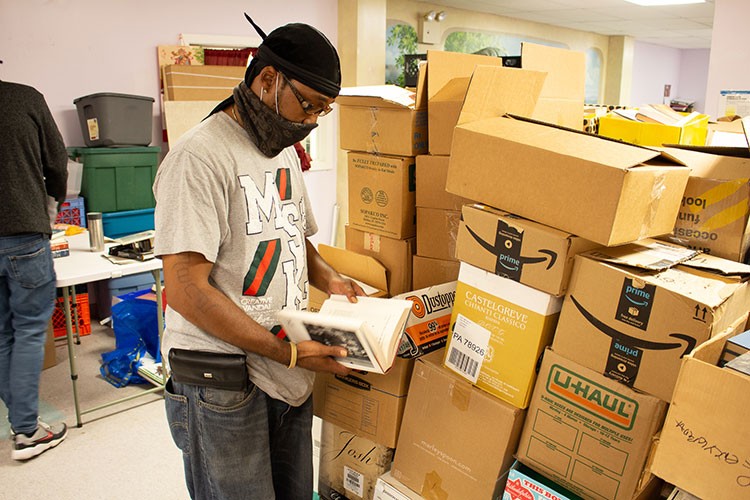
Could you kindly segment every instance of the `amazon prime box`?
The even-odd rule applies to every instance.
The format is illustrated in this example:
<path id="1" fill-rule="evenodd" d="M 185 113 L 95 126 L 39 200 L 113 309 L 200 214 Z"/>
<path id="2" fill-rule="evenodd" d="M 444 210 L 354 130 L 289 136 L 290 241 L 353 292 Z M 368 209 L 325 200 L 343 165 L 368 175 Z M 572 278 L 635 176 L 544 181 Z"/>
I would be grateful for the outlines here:
<path id="1" fill-rule="evenodd" d="M 577 255 L 568 292 L 563 305 L 553 343 L 553 350 L 565 357 L 636 389 L 670 402 L 683 357 L 746 313 L 750 306 L 750 290 L 746 281 L 750 275 L 750 266 L 695 251 L 669 243 L 646 239 L 627 245 L 594 250 Z"/>
<path id="2" fill-rule="evenodd" d="M 456 244 L 456 255 L 458 259 L 500 276 L 516 281 L 553 295 L 560 296 L 565 293 L 573 265 L 574 256 L 578 253 L 598 247 L 597 244 L 566 232 L 481 204 L 468 204 L 463 206 Z"/>

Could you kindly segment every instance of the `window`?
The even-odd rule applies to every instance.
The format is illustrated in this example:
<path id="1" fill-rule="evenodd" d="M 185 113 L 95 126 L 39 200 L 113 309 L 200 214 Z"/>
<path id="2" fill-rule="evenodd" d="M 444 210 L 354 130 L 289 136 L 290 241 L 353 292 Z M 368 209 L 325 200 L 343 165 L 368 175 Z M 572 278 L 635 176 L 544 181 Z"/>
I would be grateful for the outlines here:
<path id="1" fill-rule="evenodd" d="M 517 56 L 521 54 L 521 43 L 525 41 L 542 45 L 563 48 L 568 48 L 566 44 L 539 39 L 516 35 L 506 34 L 499 34 L 487 32 L 467 31 L 452 31 L 446 38 L 444 46 L 446 51 L 466 53 L 471 53 L 482 52 L 486 54 L 498 56 Z"/>
<path id="2" fill-rule="evenodd" d="M 596 48 L 589 48 L 586 52 L 586 68 L 585 91 L 585 103 L 590 104 L 596 104 L 601 102 L 600 97 L 600 89 L 602 73 L 602 55 L 600 50 Z"/>
<path id="3" fill-rule="evenodd" d="M 388 20 L 386 30 L 386 83 L 405 86 L 404 64 L 406 55 L 412 55 L 417 53 L 417 33 L 413 26 L 400 21 Z"/>

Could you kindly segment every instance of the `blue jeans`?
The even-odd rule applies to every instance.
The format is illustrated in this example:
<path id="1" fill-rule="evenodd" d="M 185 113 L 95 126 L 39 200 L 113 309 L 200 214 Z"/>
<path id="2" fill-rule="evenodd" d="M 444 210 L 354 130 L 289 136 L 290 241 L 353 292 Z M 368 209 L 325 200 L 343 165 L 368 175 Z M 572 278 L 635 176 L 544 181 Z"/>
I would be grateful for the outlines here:
<path id="1" fill-rule="evenodd" d="M 48 235 L 40 234 L 25 234 L 10 236 L 0 236 L 0 397 L 7 407 L 12 431 L 18 433 L 33 433 L 37 427 L 40 373 L 42 369 L 47 327 L 54 308 L 56 280 Z"/>
<path id="2" fill-rule="evenodd" d="M 231 500 L 308 500 L 312 498 L 313 487 L 312 450 L 312 396 L 298 408 L 271 398 L 251 383 L 247 391 L 230 391 L 177 383 L 170 379 L 164 392 L 167 417 L 174 442 L 182 452 L 187 487 L 192 499 Z"/>

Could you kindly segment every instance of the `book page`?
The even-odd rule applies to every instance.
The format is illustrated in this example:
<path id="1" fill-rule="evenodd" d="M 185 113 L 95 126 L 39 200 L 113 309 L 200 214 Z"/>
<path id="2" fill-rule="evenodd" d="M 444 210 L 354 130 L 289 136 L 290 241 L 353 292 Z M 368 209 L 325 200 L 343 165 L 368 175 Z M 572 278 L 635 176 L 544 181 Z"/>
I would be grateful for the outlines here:
<path id="1" fill-rule="evenodd" d="M 368 371 L 383 372 L 383 368 L 377 359 L 375 353 L 369 344 L 363 331 L 364 322 L 355 318 L 347 317 L 335 317 L 307 311 L 289 310 L 282 310 L 276 316 L 282 324 L 285 332 L 290 339 L 296 343 L 313 340 L 329 346 L 340 346 L 346 348 L 348 355 L 343 358 L 335 358 L 339 363 L 352 368 Z"/>
<path id="2" fill-rule="evenodd" d="M 366 297 L 358 297 L 358 303 L 351 303 L 344 295 L 333 295 L 324 302 L 319 313 L 332 316 L 354 318 L 364 321 L 368 328 L 368 336 L 374 351 L 379 350 L 376 355 L 382 364 L 390 366 L 393 356 L 400 341 L 407 318 L 413 302 L 397 299 L 389 299 Z"/>

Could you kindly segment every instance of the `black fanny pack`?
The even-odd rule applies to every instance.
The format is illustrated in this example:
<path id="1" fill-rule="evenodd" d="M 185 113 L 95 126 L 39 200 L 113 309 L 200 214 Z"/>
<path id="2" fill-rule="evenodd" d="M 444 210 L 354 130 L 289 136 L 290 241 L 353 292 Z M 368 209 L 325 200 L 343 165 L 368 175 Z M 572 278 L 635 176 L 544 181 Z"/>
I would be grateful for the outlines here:
<path id="1" fill-rule="evenodd" d="M 171 376 L 174 382 L 213 388 L 238 391 L 247 389 L 248 383 L 248 377 L 246 363 L 246 356 L 242 354 L 227 354 L 171 348 L 169 352 L 169 363 L 171 370 Z"/>

